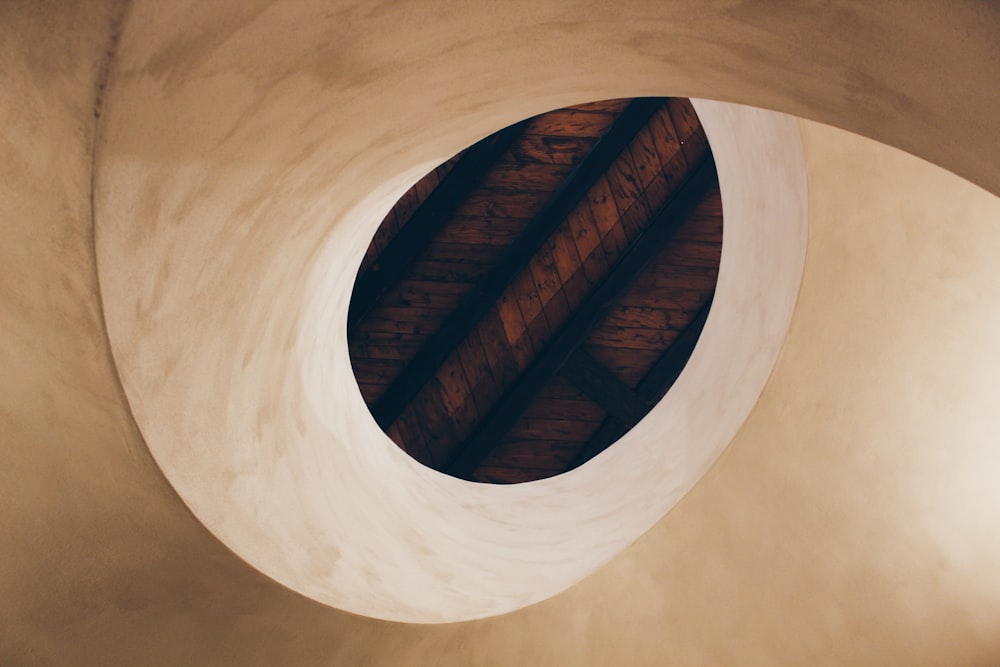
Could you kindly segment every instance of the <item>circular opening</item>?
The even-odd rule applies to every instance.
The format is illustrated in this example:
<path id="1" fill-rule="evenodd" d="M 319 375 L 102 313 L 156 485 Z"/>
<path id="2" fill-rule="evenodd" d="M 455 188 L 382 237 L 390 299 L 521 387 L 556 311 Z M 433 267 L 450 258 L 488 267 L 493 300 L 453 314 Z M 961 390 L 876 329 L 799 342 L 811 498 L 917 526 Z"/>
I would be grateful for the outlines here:
<path id="1" fill-rule="evenodd" d="M 347 321 L 351 364 L 362 394 L 377 423 L 395 443 L 420 463 L 457 478 L 507 485 L 550 477 L 578 467 L 616 442 L 660 401 L 680 374 L 701 334 L 715 291 L 722 245 L 722 210 L 717 173 L 705 133 L 689 100 L 681 98 L 616 99 L 560 109 L 506 127 L 463 151 L 421 178 L 392 208 L 372 238 L 355 283 Z"/>

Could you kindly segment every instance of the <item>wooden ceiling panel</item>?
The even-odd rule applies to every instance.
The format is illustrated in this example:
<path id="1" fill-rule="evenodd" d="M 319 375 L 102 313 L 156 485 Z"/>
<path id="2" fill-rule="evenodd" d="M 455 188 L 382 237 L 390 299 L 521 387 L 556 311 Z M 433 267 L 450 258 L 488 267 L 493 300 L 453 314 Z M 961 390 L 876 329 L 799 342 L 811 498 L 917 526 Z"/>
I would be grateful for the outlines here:
<path id="1" fill-rule="evenodd" d="M 592 107 L 578 107 L 559 110 L 538 116 L 530 122 L 526 131 L 529 134 L 537 136 L 587 138 L 597 139 L 607 132 L 620 112 L 605 111 Z"/>
<path id="2" fill-rule="evenodd" d="M 571 168 L 589 153 L 596 141 L 594 137 L 556 136 L 524 134 L 518 143 L 513 146 L 510 152 L 501 157 L 497 163 L 498 167 L 507 168 L 515 168 L 520 166 L 545 165 L 558 165 L 567 166 Z"/>
<path id="3" fill-rule="evenodd" d="M 365 257 L 349 319 L 349 346 L 362 394 L 388 435 L 419 462 L 442 471 L 482 482 L 515 483 L 557 474 L 582 463 L 614 442 L 666 392 L 692 349 L 714 290 L 722 237 L 721 204 L 708 145 L 694 110 L 686 99 L 646 99 L 597 102 L 542 114 L 480 142 L 422 179 L 388 215 Z"/>

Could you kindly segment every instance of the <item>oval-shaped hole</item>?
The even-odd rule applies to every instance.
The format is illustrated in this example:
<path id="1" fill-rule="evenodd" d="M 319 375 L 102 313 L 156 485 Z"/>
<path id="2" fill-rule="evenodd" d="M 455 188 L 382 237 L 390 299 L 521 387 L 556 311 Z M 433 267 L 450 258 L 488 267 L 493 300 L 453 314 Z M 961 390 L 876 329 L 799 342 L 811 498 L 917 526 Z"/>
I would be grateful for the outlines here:
<path id="1" fill-rule="evenodd" d="M 392 440 L 423 465 L 460 478 L 486 483 L 520 483 L 554 476 L 585 463 L 618 440 L 667 393 L 695 347 L 714 295 L 722 245 L 722 210 L 717 174 L 705 133 L 687 98 L 639 98 L 596 102 L 545 113 L 499 131 L 448 160 L 416 183 L 386 216 L 370 244 L 355 283 L 348 321 L 349 350 L 358 386 L 375 419 Z"/>

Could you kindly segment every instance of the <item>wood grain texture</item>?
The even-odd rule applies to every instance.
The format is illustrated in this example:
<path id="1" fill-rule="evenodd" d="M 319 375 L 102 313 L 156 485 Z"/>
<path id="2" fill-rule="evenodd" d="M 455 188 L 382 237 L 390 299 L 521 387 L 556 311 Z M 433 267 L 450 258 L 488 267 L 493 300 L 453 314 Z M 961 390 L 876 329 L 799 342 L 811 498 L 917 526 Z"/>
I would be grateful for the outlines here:
<path id="1" fill-rule="evenodd" d="M 559 474 L 609 444 L 650 408 L 637 388 L 696 317 L 714 289 L 721 248 L 723 212 L 715 185 L 676 229 L 673 239 L 600 311 L 563 376 L 541 375 L 520 408 L 498 423 L 496 416 L 514 392 L 524 392 L 523 375 L 550 352 L 554 341 L 608 279 L 631 248 L 642 245 L 650 223 L 709 152 L 698 119 L 686 99 L 638 102 L 613 100 L 559 110 L 525 121 L 472 189 L 444 209 L 448 213 L 396 281 L 349 331 L 349 344 L 360 389 L 393 440 L 421 462 L 441 470 L 460 455 L 471 437 L 492 423 L 497 430 L 481 460 L 463 474 L 482 482 L 513 483 Z M 422 204 L 461 162 L 457 155 L 416 184 L 389 214 L 369 247 L 364 266 L 372 268 Z M 605 136 L 620 136 L 619 145 L 609 154 Z M 586 186 L 576 194 L 568 194 L 573 178 Z"/>

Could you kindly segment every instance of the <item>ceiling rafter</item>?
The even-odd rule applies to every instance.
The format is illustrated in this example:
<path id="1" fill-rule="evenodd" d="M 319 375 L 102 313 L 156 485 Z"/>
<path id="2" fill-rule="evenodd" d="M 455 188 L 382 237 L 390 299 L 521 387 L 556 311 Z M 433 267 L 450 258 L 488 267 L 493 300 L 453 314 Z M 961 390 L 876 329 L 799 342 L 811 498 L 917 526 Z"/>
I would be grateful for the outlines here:
<path id="1" fill-rule="evenodd" d="M 392 424 L 437 371 L 451 353 L 472 331 L 489 309 L 600 177 L 627 147 L 635 136 L 649 121 L 662 105 L 662 101 L 654 98 L 638 98 L 631 103 L 549 199 L 527 227 L 503 253 L 495 265 L 477 286 L 447 318 L 435 334 L 431 336 L 375 403 L 370 407 L 375 420 L 384 430 Z"/>
<path id="2" fill-rule="evenodd" d="M 552 379 L 591 331 L 607 313 L 614 300 L 631 285 L 648 262 L 662 249 L 717 182 L 714 162 L 709 152 L 696 167 L 689 172 L 684 182 L 667 202 L 658 210 L 647 228 L 633 240 L 628 249 L 600 284 L 574 312 L 555 336 L 501 398 L 471 436 L 459 445 L 445 469 L 451 475 L 468 478 L 524 413 L 540 390 Z"/>
<path id="3" fill-rule="evenodd" d="M 605 366 L 596 360 L 582 346 L 576 348 L 558 372 L 596 402 L 610 414 L 617 418 L 629 428 L 638 422 L 649 411 L 649 406 L 630 388 Z"/>
<path id="4" fill-rule="evenodd" d="M 714 296 L 714 292 L 708 296 L 695 317 L 675 339 L 650 370 L 632 393 L 636 400 L 645 406 L 644 416 L 669 390 L 681 373 L 699 338 L 708 316 Z M 609 447 L 627 432 L 634 424 L 609 410 L 610 415 L 582 448 L 570 465 L 570 469 L 580 466 L 599 454 Z"/>
<path id="5" fill-rule="evenodd" d="M 506 128 L 476 143 L 467 150 L 440 183 L 419 206 L 370 267 L 356 282 L 349 309 L 348 327 L 352 328 L 373 309 L 382 295 L 398 281 L 404 272 L 424 251 L 434 236 L 448 221 L 464 200 L 479 184 L 490 169 L 520 135 L 529 121 L 526 120 Z"/>

